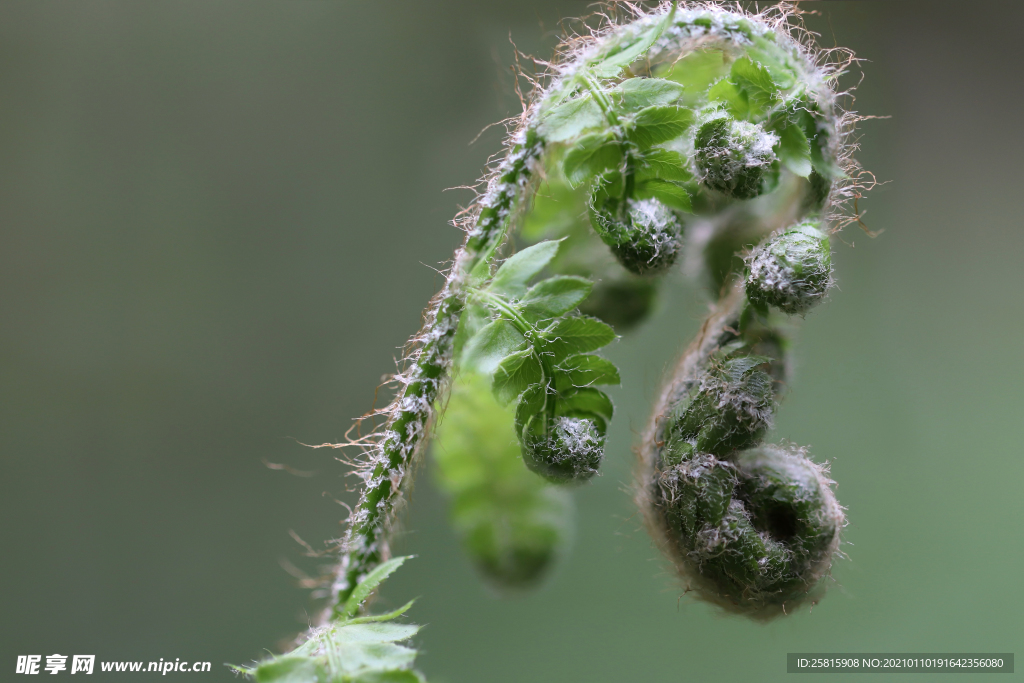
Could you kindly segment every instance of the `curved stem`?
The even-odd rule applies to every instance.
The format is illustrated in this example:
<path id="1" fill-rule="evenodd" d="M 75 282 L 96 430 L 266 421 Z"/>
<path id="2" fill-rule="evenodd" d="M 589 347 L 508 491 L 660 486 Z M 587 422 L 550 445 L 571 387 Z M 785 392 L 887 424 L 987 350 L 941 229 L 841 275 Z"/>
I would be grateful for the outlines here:
<path id="1" fill-rule="evenodd" d="M 622 151 L 624 161 L 623 180 L 618 209 L 618 217 L 621 219 L 625 217 L 626 209 L 626 199 L 633 194 L 635 182 L 636 166 L 632 147 L 625 137 L 625 132 L 619 118 L 614 111 L 612 104 L 601 85 L 589 74 L 583 73 L 577 76 L 589 91 L 601 110 L 615 135 L 616 141 Z"/>
<path id="2" fill-rule="evenodd" d="M 616 127 L 621 125 L 618 117 L 613 110 L 612 104 L 606 95 L 601 85 L 589 74 L 583 72 L 578 77 L 590 93 L 606 118 L 611 125 Z"/>
<path id="3" fill-rule="evenodd" d="M 403 385 L 391 404 L 381 412 L 388 417 L 379 440 L 370 451 L 366 468 L 362 474 L 365 485 L 348 521 L 348 528 L 340 543 L 341 556 L 332 590 L 333 600 L 327 618 L 340 618 L 342 607 L 362 578 L 389 555 L 388 534 L 395 522 L 411 467 L 429 430 L 434 413 L 434 406 L 447 386 L 452 359 L 454 337 L 464 306 L 464 287 L 473 274 L 487 271 L 492 257 L 505 238 L 511 222 L 528 197 L 537 162 L 543 149 L 543 139 L 531 128 L 525 131 L 500 165 L 495 178 L 479 202 L 480 211 L 463 247 L 456 254 L 447 282 L 428 309 L 424 326 L 410 342 L 413 350 L 406 356 L 406 369 L 394 378 Z"/>

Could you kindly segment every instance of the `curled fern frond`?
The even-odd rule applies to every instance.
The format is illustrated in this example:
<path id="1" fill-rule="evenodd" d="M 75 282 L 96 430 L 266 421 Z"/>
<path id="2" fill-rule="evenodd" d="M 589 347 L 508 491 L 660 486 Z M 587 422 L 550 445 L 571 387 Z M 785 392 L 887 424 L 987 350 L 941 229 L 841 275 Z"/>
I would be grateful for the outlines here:
<path id="1" fill-rule="evenodd" d="M 527 467 L 553 483 L 580 483 L 595 475 L 604 456 L 604 437 L 614 409 L 609 397 L 593 385 L 618 383 L 618 370 L 607 360 L 591 354 L 616 338 L 613 329 L 599 320 L 573 312 L 589 295 L 593 286 L 588 279 L 569 275 L 555 275 L 527 287 L 528 281 L 550 263 L 557 251 L 559 243 L 547 241 L 525 249 L 503 263 L 486 285 L 468 287 L 469 301 L 487 310 L 490 320 L 467 341 L 464 364 L 491 375 L 494 395 L 503 405 L 516 401 L 515 426 Z"/>
<path id="2" fill-rule="evenodd" d="M 820 225 L 813 221 L 807 221 L 793 226 L 755 248 L 748 257 L 745 283 L 747 298 L 756 306 L 765 309 L 770 305 L 788 314 L 804 313 L 824 297 L 832 284 L 831 256 L 828 236 L 819 229 Z"/>
<path id="3" fill-rule="evenodd" d="M 751 199 L 771 190 L 772 168 L 777 159 L 774 149 L 780 141 L 779 136 L 767 130 L 760 124 L 736 119 L 726 110 L 715 108 L 700 121 L 694 138 L 695 150 L 695 161 L 700 181 L 704 186 L 735 199 Z"/>
<path id="4" fill-rule="evenodd" d="M 505 153 L 488 175 L 479 196 L 455 221 L 467 235 L 393 378 L 398 391 L 389 406 L 373 414 L 380 428 L 344 446 L 362 449 L 362 490 L 339 545 L 340 558 L 325 621 L 344 622 L 361 584 L 390 556 L 389 544 L 417 458 L 427 442 L 438 411 L 474 411 L 458 394 L 446 401 L 455 376 L 475 387 L 489 386 L 495 438 L 486 447 L 506 451 L 513 434 L 524 468 L 478 467 L 493 479 L 455 485 L 452 468 L 440 474 L 460 507 L 454 516 L 479 564 L 496 577 L 526 582 L 541 574 L 562 541 L 554 526 L 534 523 L 554 486 L 585 483 L 599 471 L 614 405 L 599 387 L 620 382 L 616 366 L 595 353 L 652 313 L 663 275 L 678 264 L 703 273 L 718 300 L 701 333 L 667 381 L 643 441 L 637 498 L 660 545 L 699 597 L 758 619 L 774 615 L 817 592 L 837 547 L 843 517 L 824 471 L 801 448 L 762 445 L 789 372 L 783 314 L 803 313 L 825 296 L 832 282 L 829 235 L 853 220 L 842 208 L 865 188 L 849 137 L 856 117 L 837 106 L 836 79 L 854 59 L 842 51 L 819 52 L 788 4 L 754 15 L 732 5 L 668 2 L 566 41 L 510 132 Z M 540 475 L 504 503 L 467 504 L 475 496 L 494 497 L 502 478 Z M 507 522 L 515 531 L 500 537 L 496 527 Z"/>
<path id="5" fill-rule="evenodd" d="M 657 539 L 698 597 L 757 619 L 770 619 L 806 600 L 817 600 L 825 587 L 819 581 L 828 572 L 846 519 L 831 490 L 826 467 L 811 461 L 805 448 L 761 445 L 776 409 L 777 377 L 785 377 L 785 368 L 778 365 L 784 348 L 773 334 L 766 334 L 765 320 L 747 300 L 740 282 L 706 323 L 701 335 L 683 356 L 664 389 L 641 450 L 642 471 L 637 498 Z"/>

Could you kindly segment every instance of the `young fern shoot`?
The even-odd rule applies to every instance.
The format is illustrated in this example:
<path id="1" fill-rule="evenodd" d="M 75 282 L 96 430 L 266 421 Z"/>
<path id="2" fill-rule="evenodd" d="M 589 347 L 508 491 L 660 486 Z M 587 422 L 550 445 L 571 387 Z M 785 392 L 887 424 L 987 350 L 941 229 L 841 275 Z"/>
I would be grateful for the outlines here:
<path id="1" fill-rule="evenodd" d="M 577 306 L 590 295 L 592 284 L 582 277 L 567 275 L 549 277 L 527 289 L 525 283 L 552 261 L 559 243 L 547 241 L 524 250 L 504 262 L 486 287 L 468 287 L 468 299 L 487 308 L 493 319 L 467 342 L 465 363 L 493 376 L 492 386 L 495 397 L 504 405 L 516 400 L 515 426 L 527 467 L 553 483 L 582 483 L 596 474 L 604 454 L 604 438 L 613 410 L 610 398 L 592 385 L 619 383 L 618 371 L 611 362 L 592 353 L 616 338 L 613 329 L 599 320 L 573 313 Z"/>
<path id="2" fill-rule="evenodd" d="M 570 509 L 565 487 L 584 483 L 599 472 L 614 406 L 599 386 L 619 384 L 619 370 L 596 352 L 650 315 L 664 274 L 679 264 L 704 275 L 718 301 L 665 384 L 641 444 L 636 498 L 658 543 L 697 596 L 733 612 L 766 620 L 820 594 L 846 522 L 824 468 L 798 446 L 763 444 L 788 377 L 786 316 L 803 315 L 824 298 L 833 281 L 828 237 L 848 222 L 842 206 L 863 189 L 849 139 L 856 117 L 839 109 L 835 82 L 852 57 L 842 51 L 818 52 L 786 4 L 756 15 L 732 5 L 669 2 L 566 42 L 509 137 L 506 154 L 490 175 L 484 190 L 456 223 L 467 232 L 442 289 L 426 309 L 423 327 L 407 346 L 393 403 L 377 413 L 384 424 L 371 436 L 349 444 L 363 448 L 362 490 L 339 545 L 340 559 L 324 628 L 356 618 L 370 592 L 360 589 L 389 556 L 389 540 L 415 465 L 439 412 L 438 479 L 457 501 L 454 516 L 465 546 L 483 572 L 500 585 L 521 586 L 537 582 L 565 542 Z"/>

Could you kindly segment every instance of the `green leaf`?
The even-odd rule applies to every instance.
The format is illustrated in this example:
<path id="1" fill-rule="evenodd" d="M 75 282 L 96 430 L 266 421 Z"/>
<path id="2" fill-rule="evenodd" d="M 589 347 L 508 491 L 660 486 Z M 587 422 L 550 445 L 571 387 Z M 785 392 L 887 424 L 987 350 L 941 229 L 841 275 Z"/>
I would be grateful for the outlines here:
<path id="1" fill-rule="evenodd" d="M 252 669 L 232 668 L 255 677 L 257 683 L 350 683 L 354 681 L 406 683 L 423 683 L 420 673 L 409 670 L 417 654 L 415 649 L 396 644 L 415 636 L 420 626 L 390 622 L 413 604 L 387 614 L 348 619 L 377 587 L 409 557 L 399 557 L 380 564 L 360 582 L 345 605 L 336 611 L 336 620 L 325 627 L 313 629 L 308 639 L 286 655 L 270 658 Z"/>
<path id="2" fill-rule="evenodd" d="M 377 587 L 382 582 L 392 573 L 400 567 L 410 556 L 405 556 L 392 559 L 379 565 L 366 576 L 355 588 L 343 607 L 338 616 L 345 618 L 355 616 L 360 606 Z"/>
<path id="3" fill-rule="evenodd" d="M 623 178 L 622 174 L 618 169 L 601 174 L 593 184 L 591 188 L 591 199 L 589 204 L 595 206 L 605 206 L 610 199 L 618 200 L 623 195 Z"/>
<path id="4" fill-rule="evenodd" d="M 466 305 L 460 318 L 457 330 L 453 342 L 453 358 L 461 358 L 467 343 L 482 327 L 490 322 L 491 318 L 490 310 L 481 304 L 470 300 Z"/>
<path id="5" fill-rule="evenodd" d="M 322 643 L 322 639 L 314 633 L 315 637 L 311 637 L 284 656 L 296 656 L 313 657 L 317 656 L 321 649 Z"/>
<path id="6" fill-rule="evenodd" d="M 666 105 L 676 102 L 682 95 L 685 89 L 682 85 L 668 80 L 657 78 L 632 78 L 622 82 L 612 91 L 612 95 L 622 109 L 628 111 L 634 111 L 657 105 Z"/>
<path id="7" fill-rule="evenodd" d="M 459 372 L 453 384 L 430 446 L 437 467 L 438 482 L 444 491 L 453 497 L 453 521 L 460 530 L 473 527 L 484 521 L 469 508 L 477 507 L 498 508 L 509 501 L 500 499 L 496 491 L 505 483 L 522 480 L 516 468 L 521 463 L 520 452 L 513 431 L 514 410 L 501 407 L 494 396 L 490 379 L 478 373 Z"/>
<path id="8" fill-rule="evenodd" d="M 778 146 L 778 155 L 782 165 L 796 175 L 805 178 L 809 176 L 812 170 L 811 155 L 811 149 L 808 139 L 799 125 L 789 124 L 779 132 L 780 139 Z"/>
<path id="9" fill-rule="evenodd" d="M 748 57 L 743 57 L 734 62 L 731 69 L 731 80 L 746 92 L 749 102 L 763 112 L 769 110 L 779 99 L 779 89 L 767 68 L 760 63 L 756 63 Z"/>
<path id="10" fill-rule="evenodd" d="M 515 415 L 515 424 L 517 433 L 521 435 L 524 429 L 528 426 L 530 419 L 536 415 L 543 409 L 546 396 L 546 386 L 542 384 L 536 384 L 531 386 L 520 396 Z"/>
<path id="11" fill-rule="evenodd" d="M 526 283 L 547 266 L 557 253 L 560 245 L 560 240 L 552 240 L 542 242 L 522 250 L 505 260 L 495 274 L 489 286 L 490 291 L 514 297 L 522 296 L 526 291 Z"/>
<path id="12" fill-rule="evenodd" d="M 345 624 L 355 624 L 388 621 L 392 620 L 401 615 L 413 606 L 415 599 L 410 601 L 403 606 L 391 612 L 379 615 L 372 615 L 350 619 Z"/>
<path id="13" fill-rule="evenodd" d="M 678 152 L 659 148 L 655 148 L 644 153 L 640 158 L 637 176 L 639 180 L 655 178 L 671 181 L 686 182 L 692 179 L 687 158 Z"/>
<path id="14" fill-rule="evenodd" d="M 519 303 L 520 310 L 528 319 L 537 320 L 557 317 L 574 309 L 589 295 L 593 287 L 592 282 L 585 278 L 577 276 L 556 276 L 542 281 L 531 288 Z"/>
<path id="15" fill-rule="evenodd" d="M 563 170 L 567 180 L 575 188 L 594 177 L 605 170 L 616 168 L 622 163 L 623 155 L 622 145 L 610 132 L 586 134 L 567 152 L 563 161 Z"/>
<path id="16" fill-rule="evenodd" d="M 734 83 L 727 79 L 722 79 L 708 90 L 708 101 L 724 103 L 731 114 L 738 120 L 745 120 L 750 113 L 750 106 L 746 92 Z"/>
<path id="17" fill-rule="evenodd" d="M 260 664 L 255 670 L 255 680 L 259 683 L 327 683 L 328 678 L 326 669 L 314 659 L 286 655 L 281 657 L 277 657 Z"/>
<path id="18" fill-rule="evenodd" d="M 767 40 L 762 36 L 755 36 L 753 40 L 753 45 L 746 48 L 747 55 L 753 60 L 762 64 L 767 67 L 776 85 L 782 90 L 786 90 L 793 86 L 797 78 L 792 66 L 777 58 L 779 56 L 778 45 L 771 41 Z"/>
<path id="19" fill-rule="evenodd" d="M 615 339 L 615 334 L 612 328 L 598 319 L 584 316 L 560 318 L 556 323 L 546 330 L 545 334 L 550 341 L 545 345 L 544 352 L 553 354 L 555 362 L 559 362 L 572 354 L 583 353 L 596 350 L 606 345 Z"/>
<path id="20" fill-rule="evenodd" d="M 412 665 L 417 654 L 415 649 L 388 642 L 352 642 L 336 639 L 334 643 L 334 660 L 331 668 L 345 675 L 361 675 L 375 671 L 385 671 L 406 669 Z"/>
<path id="21" fill-rule="evenodd" d="M 810 158 L 814 170 L 830 181 L 845 175 L 833 157 L 829 148 L 829 136 L 828 129 L 819 126 L 821 114 L 816 104 L 810 102 L 800 97 L 792 103 L 793 111 L 791 118 L 796 119 L 801 127 L 808 141 L 810 149 Z"/>
<path id="22" fill-rule="evenodd" d="M 699 49 L 671 63 L 661 75 L 665 78 L 682 84 L 687 92 L 687 99 L 695 99 L 697 94 L 706 92 L 711 85 L 729 73 L 728 55 L 725 51 L 718 49 Z"/>
<path id="23" fill-rule="evenodd" d="M 461 373 L 454 383 L 432 447 L 439 482 L 451 500 L 450 514 L 464 549 L 484 575 L 500 587 L 521 588 L 535 584 L 551 569 L 568 539 L 571 502 L 567 492 L 548 484 L 526 468 L 514 426 L 514 410 L 499 407 L 487 380 L 478 374 Z"/>
<path id="24" fill-rule="evenodd" d="M 563 392 L 572 388 L 607 384 L 618 385 L 620 381 L 619 373 L 614 363 L 607 359 L 600 356 L 589 355 L 574 355 L 567 358 L 556 367 L 556 389 Z"/>
<path id="25" fill-rule="evenodd" d="M 319 637 L 333 677 L 349 675 L 365 675 L 374 672 L 386 672 L 406 669 L 411 666 L 417 653 L 414 649 L 396 644 L 397 642 L 407 640 L 418 632 L 420 626 L 389 623 L 372 623 L 352 625 L 344 624 L 327 628 Z"/>
<path id="26" fill-rule="evenodd" d="M 682 135 L 693 122 L 693 112 L 686 108 L 671 106 L 653 106 L 642 110 L 636 114 L 628 133 L 629 139 L 643 149 L 672 140 Z"/>
<path id="27" fill-rule="evenodd" d="M 636 199 L 655 198 L 671 208 L 681 212 L 692 213 L 691 198 L 686 189 L 675 183 L 655 178 L 637 183 L 634 195 Z"/>
<path id="28" fill-rule="evenodd" d="M 332 630 L 332 639 L 337 643 L 387 643 L 407 640 L 416 634 L 421 627 L 417 625 L 393 623 L 366 623 L 354 624 L 347 622 Z M 403 560 L 407 558 L 396 558 Z"/>
<path id="29" fill-rule="evenodd" d="M 614 410 L 612 402 L 604 392 L 592 387 L 583 387 L 560 394 L 556 407 L 556 413 L 561 416 L 584 417 L 590 417 L 605 421 L 611 421 Z M 603 432 L 603 425 L 600 426 Z"/>
<path id="30" fill-rule="evenodd" d="M 494 374 L 492 385 L 492 389 L 497 400 L 503 405 L 507 405 L 521 395 L 529 386 L 539 383 L 544 375 L 539 361 L 531 348 L 520 351 L 509 355 L 499 364 Z"/>
<path id="31" fill-rule="evenodd" d="M 467 342 L 461 362 L 472 367 L 484 374 L 492 373 L 503 359 L 511 353 L 519 350 L 526 346 L 527 342 L 525 338 L 512 323 L 504 319 L 498 319 L 486 325 Z"/>
<path id="32" fill-rule="evenodd" d="M 560 142 L 576 137 L 585 129 L 605 124 L 605 116 L 591 95 L 587 93 L 552 108 L 542 115 L 538 126 L 540 134 L 549 142 Z"/>
<path id="33" fill-rule="evenodd" d="M 624 43 L 618 46 L 618 50 L 609 55 L 593 66 L 591 70 L 594 75 L 601 78 L 612 78 L 618 75 L 622 69 L 647 51 L 657 40 L 665 29 L 673 20 L 677 8 L 674 3 L 671 9 L 661 21 L 636 36 L 632 41 Z"/>

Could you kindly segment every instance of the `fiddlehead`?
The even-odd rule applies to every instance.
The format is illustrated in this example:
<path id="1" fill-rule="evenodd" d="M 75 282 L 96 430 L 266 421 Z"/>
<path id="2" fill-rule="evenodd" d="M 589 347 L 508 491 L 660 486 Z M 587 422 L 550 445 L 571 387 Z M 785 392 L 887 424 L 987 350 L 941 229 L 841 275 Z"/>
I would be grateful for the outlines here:
<path id="1" fill-rule="evenodd" d="M 458 501 L 467 546 L 487 573 L 506 583 L 530 583 L 544 570 L 564 536 L 565 492 L 551 486 L 586 481 L 600 466 L 612 403 L 596 385 L 619 383 L 615 365 L 593 353 L 614 339 L 613 328 L 634 326 L 651 312 L 661 275 L 680 262 L 703 271 L 721 300 L 667 382 L 642 445 L 638 499 L 659 542 L 701 597 L 750 616 L 767 617 L 814 593 L 836 550 L 843 517 L 824 471 L 795 446 L 761 446 L 787 375 L 787 342 L 777 315 L 805 312 L 823 298 L 831 282 L 828 235 L 843 224 L 837 207 L 856 194 L 858 171 L 847 140 L 853 118 L 837 108 L 834 87 L 839 68 L 793 37 L 785 9 L 757 16 L 715 5 L 666 3 L 651 13 L 568 41 L 510 135 L 505 156 L 490 174 L 485 189 L 455 223 L 467 231 L 442 288 L 425 312 L 423 327 L 407 346 L 392 404 L 375 413 L 381 428 L 346 445 L 363 448 L 360 497 L 339 545 L 340 559 L 326 620 L 340 624 L 354 618 L 371 592 L 363 587 L 389 555 L 388 539 L 438 409 L 449 410 L 439 449 L 455 455 L 439 476 Z M 518 449 L 523 467 L 501 456 L 483 468 L 477 444 L 458 445 L 462 430 L 478 430 L 482 449 Z M 502 261 L 509 239 L 526 217 L 522 241 L 535 244 Z M 501 482 L 528 481 L 506 499 L 494 494 Z M 475 471 L 480 478 L 458 482 L 459 471 Z M 450 403 L 445 398 L 454 377 L 459 385 Z M 480 424 L 460 420 L 474 413 Z"/>
<path id="2" fill-rule="evenodd" d="M 691 232 L 691 247 L 702 246 L 704 266 L 723 297 L 666 384 L 642 446 L 638 500 L 661 546 L 699 597 L 755 618 L 770 618 L 821 591 L 820 578 L 829 571 L 845 519 L 823 467 L 810 460 L 804 448 L 760 445 L 772 422 L 780 387 L 787 375 L 785 341 L 775 313 L 804 314 L 825 295 L 833 280 L 827 227 L 829 212 L 851 188 L 856 167 L 842 146 L 846 123 L 836 106 L 831 77 L 785 34 L 767 31 L 756 39 L 718 46 L 734 54 L 726 76 L 708 87 L 692 132 L 692 158 L 705 224 Z M 741 278 L 734 257 L 746 250 L 745 271 Z"/>
<path id="3" fill-rule="evenodd" d="M 777 23 L 772 26 L 709 6 L 637 22 L 635 34 L 658 33 L 645 57 L 631 65 L 624 80 L 605 81 L 577 62 L 576 86 L 554 91 L 563 99 L 541 114 L 541 131 L 558 140 L 580 132 L 561 157 L 546 163 L 546 190 L 559 197 L 561 184 L 585 189 L 589 224 L 627 271 L 654 275 L 674 263 L 682 247 L 680 219 L 686 221 L 686 249 L 722 297 L 695 343 L 668 382 L 643 445 L 638 499 L 659 542 L 700 597 L 756 618 L 768 618 L 816 594 L 836 552 L 844 519 L 824 470 L 797 447 L 759 446 L 772 423 L 779 394 L 787 379 L 787 343 L 778 314 L 805 314 L 833 284 L 828 233 L 843 224 L 836 207 L 857 191 L 858 170 L 845 139 L 852 119 L 835 105 L 835 69 L 819 63 Z M 545 236 L 579 234 L 571 223 L 555 225 Z"/>
<path id="4" fill-rule="evenodd" d="M 747 299 L 741 282 L 722 301 L 667 383 L 641 448 L 642 470 L 638 499 L 658 540 L 699 597 L 756 618 L 770 618 L 806 599 L 816 597 L 820 578 L 829 570 L 845 518 L 830 488 L 827 470 L 809 459 L 805 449 L 789 446 L 759 446 L 771 423 L 776 405 L 776 378 L 785 375 L 784 359 L 775 331 L 764 327 L 764 318 Z"/>
<path id="5" fill-rule="evenodd" d="M 395 400 L 372 415 L 383 419 L 379 430 L 343 445 L 363 448 L 361 496 L 349 519 L 324 625 L 311 631 L 293 653 L 246 670 L 261 680 L 422 680 L 410 667 L 415 652 L 394 643 L 412 636 L 416 627 L 376 628 L 371 666 L 360 669 L 339 660 L 363 623 L 386 622 L 400 615 L 359 616 L 375 587 L 398 565 L 388 561 L 388 540 L 437 411 L 448 411 L 438 442 L 439 479 L 456 500 L 455 515 L 466 547 L 484 572 L 503 585 L 528 585 L 539 578 L 567 536 L 568 500 L 559 485 L 582 483 L 598 473 L 613 406 L 599 386 L 620 382 L 615 365 L 593 353 L 612 341 L 616 332 L 639 324 L 652 310 L 661 275 L 679 262 L 703 272 L 720 300 L 665 384 L 641 446 L 637 499 L 660 545 L 701 598 L 755 618 L 770 618 L 818 592 L 838 547 L 844 517 L 825 471 L 800 447 L 762 445 L 788 375 L 788 343 L 778 315 L 804 314 L 825 296 L 832 281 L 829 235 L 847 222 L 839 208 L 862 189 L 849 138 L 855 117 L 838 109 L 834 84 L 843 66 L 821 55 L 788 20 L 791 6 L 756 16 L 717 5 L 667 3 L 647 14 L 568 41 L 509 137 L 506 153 L 490 175 L 485 189 L 455 223 L 467 231 L 440 293 L 433 299 L 397 373 Z M 500 260 L 516 228 L 525 222 L 520 238 L 531 246 Z"/>
<path id="6" fill-rule="evenodd" d="M 367 484 L 342 543 L 342 565 L 334 590 L 342 603 L 361 575 L 387 555 L 386 541 L 410 466 L 421 445 L 454 364 L 490 379 L 496 401 L 515 404 L 515 433 L 527 466 L 551 482 L 580 482 L 597 472 L 611 403 L 593 384 L 618 379 L 613 366 L 590 353 L 613 339 L 610 327 L 573 311 L 581 306 L 594 315 L 634 323 L 648 313 L 658 275 L 678 260 L 683 248 L 703 254 L 709 276 L 723 291 L 738 290 L 723 301 L 722 332 L 696 361 L 684 363 L 692 376 L 676 376 L 658 413 L 681 413 L 671 433 L 674 447 L 727 462 L 738 449 L 756 445 L 771 422 L 776 389 L 784 376 L 784 339 L 766 306 L 799 313 L 823 295 L 830 281 L 825 220 L 836 201 L 850 195 L 852 163 L 843 144 L 847 123 L 835 106 L 834 73 L 791 37 L 782 17 L 775 21 L 710 6 L 683 8 L 670 5 L 573 47 L 520 120 L 507 155 L 461 223 L 467 227 L 467 241 L 456 255 L 446 286 L 427 313 L 425 328 L 411 343 L 395 402 L 382 412 L 387 421 L 369 451 L 364 477 Z M 543 197 L 562 194 L 586 214 L 571 213 L 562 226 L 533 227 L 533 238 L 565 238 L 565 250 L 548 241 L 519 253 L 494 270 L 495 255 L 543 182 L 536 209 L 543 214 Z M 662 456 L 658 448 L 645 447 L 647 470 L 644 500 L 656 528 L 667 528 L 669 494 L 655 493 L 654 473 L 683 465 L 689 455 Z M 614 295 L 588 299 L 592 285 L 582 278 L 605 275 L 618 267 L 611 284 L 636 294 L 628 307 Z M 783 233 L 750 254 L 747 298 L 735 281 L 736 256 L 778 231 Z M 615 261 L 595 259 L 583 225 L 608 247 Z M 543 271 L 550 275 L 528 289 L 528 281 Z M 660 444 L 670 433 L 656 430 L 652 439 Z"/>

